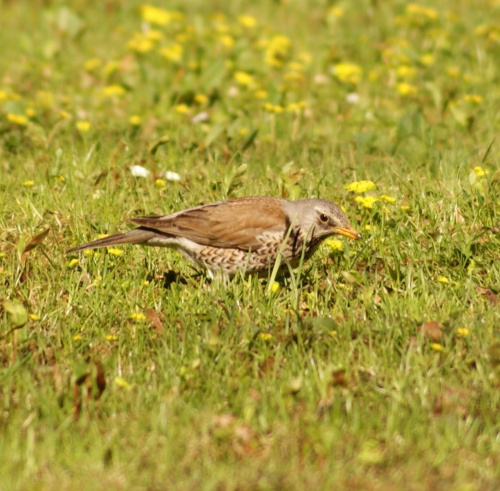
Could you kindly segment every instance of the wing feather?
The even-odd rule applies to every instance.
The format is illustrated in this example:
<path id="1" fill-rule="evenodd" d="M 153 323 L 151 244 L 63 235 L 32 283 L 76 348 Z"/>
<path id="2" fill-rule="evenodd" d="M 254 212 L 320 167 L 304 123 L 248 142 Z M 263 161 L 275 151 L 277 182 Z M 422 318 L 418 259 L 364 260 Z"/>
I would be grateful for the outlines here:
<path id="1" fill-rule="evenodd" d="M 154 217 L 144 217 L 133 219 L 133 223 L 173 235 L 186 238 L 200 244 L 226 248 L 237 248 L 243 250 L 257 250 L 263 245 L 259 237 L 265 232 L 282 233 L 284 238 L 287 226 L 287 217 L 282 206 L 283 200 L 269 197 L 249 197 L 219 202 L 197 207 L 169 215 Z"/>

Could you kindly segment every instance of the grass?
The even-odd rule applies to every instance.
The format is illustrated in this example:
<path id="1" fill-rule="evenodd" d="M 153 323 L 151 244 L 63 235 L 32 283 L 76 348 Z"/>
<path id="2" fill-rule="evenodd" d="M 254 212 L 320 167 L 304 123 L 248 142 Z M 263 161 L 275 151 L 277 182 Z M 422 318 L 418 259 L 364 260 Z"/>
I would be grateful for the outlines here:
<path id="1" fill-rule="evenodd" d="M 200 2 L 179 3 L 175 14 L 140 8 L 141 2 L 54 2 L 3 1 L 0 23 L 0 239 L 0 478 L 3 489 L 277 489 L 496 489 L 500 482 L 499 410 L 500 358 L 499 304 L 500 276 L 498 126 L 500 41 L 493 17 L 499 14 L 498 2 L 440 2 L 439 9 L 403 2 L 351 2 L 330 6 L 325 2 L 254 2 L 251 7 Z M 126 221 L 134 215 L 171 212 L 210 201 L 257 194 L 294 198 L 318 196 L 340 203 L 365 241 L 325 244 L 303 268 L 270 284 L 265 280 L 238 277 L 228 283 L 211 281 L 175 252 L 135 247 L 70 256 L 64 251 L 76 244 L 127 228 Z M 136 164 L 150 171 L 146 177 L 135 177 L 130 169 Z"/>

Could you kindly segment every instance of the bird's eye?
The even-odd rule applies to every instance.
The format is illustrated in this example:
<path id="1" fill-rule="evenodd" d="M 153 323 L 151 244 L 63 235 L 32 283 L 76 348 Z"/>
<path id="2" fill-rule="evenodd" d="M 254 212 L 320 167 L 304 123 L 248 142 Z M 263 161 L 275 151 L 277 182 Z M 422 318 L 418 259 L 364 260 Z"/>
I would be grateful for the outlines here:
<path id="1" fill-rule="evenodd" d="M 320 218 L 320 219 L 323 223 L 327 223 L 328 221 L 328 216 L 326 214 L 322 213 L 319 218 Z"/>

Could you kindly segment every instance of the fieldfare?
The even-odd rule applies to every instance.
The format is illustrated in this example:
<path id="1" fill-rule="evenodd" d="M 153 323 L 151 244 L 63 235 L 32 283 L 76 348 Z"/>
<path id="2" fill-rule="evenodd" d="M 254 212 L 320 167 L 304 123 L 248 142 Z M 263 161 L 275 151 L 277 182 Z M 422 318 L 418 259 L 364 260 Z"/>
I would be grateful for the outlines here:
<path id="1" fill-rule="evenodd" d="M 72 248 L 69 253 L 90 249 L 127 244 L 139 244 L 175 248 L 193 262 L 213 272 L 219 271 L 232 276 L 239 270 L 249 274 L 256 273 L 264 276 L 278 259 L 294 268 L 298 266 L 302 257 L 306 260 L 312 255 L 323 240 L 333 235 L 340 235 L 357 240 L 362 236 L 351 226 L 342 210 L 335 203 L 320 199 L 304 199 L 293 201 L 271 197 L 244 197 L 195 207 L 165 216 L 149 216 L 132 219 L 139 227 L 126 232 L 113 235 Z"/>

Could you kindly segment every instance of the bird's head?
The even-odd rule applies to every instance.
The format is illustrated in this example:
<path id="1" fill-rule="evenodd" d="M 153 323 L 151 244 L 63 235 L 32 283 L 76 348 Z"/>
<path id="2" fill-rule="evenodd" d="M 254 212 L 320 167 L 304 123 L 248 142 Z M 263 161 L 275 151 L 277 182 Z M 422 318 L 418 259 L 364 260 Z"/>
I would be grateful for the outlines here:
<path id="1" fill-rule="evenodd" d="M 329 201 L 320 199 L 305 199 L 294 201 L 288 201 L 286 207 L 286 211 L 291 222 L 294 228 L 298 227 L 318 242 L 332 235 L 341 235 L 356 240 L 361 239 L 361 235 L 350 225 L 346 216 L 339 206 Z"/>

